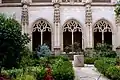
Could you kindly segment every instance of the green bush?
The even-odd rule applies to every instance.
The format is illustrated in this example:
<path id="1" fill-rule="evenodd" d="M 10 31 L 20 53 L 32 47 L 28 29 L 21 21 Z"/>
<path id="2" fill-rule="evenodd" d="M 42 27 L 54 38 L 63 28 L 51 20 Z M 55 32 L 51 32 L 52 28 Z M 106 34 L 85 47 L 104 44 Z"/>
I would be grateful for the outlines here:
<path id="1" fill-rule="evenodd" d="M 110 66 L 106 71 L 106 76 L 112 80 L 120 80 L 120 67 L 114 66 Z"/>
<path id="2" fill-rule="evenodd" d="M 84 63 L 87 64 L 94 64 L 95 61 L 99 59 L 97 58 L 89 57 L 85 57 L 84 59 Z"/>
<path id="3" fill-rule="evenodd" d="M 38 66 L 40 67 L 28 67 L 24 69 L 25 68 L 21 69 L 17 69 L 7 70 L 2 71 L 2 73 L 3 73 L 10 76 L 11 78 L 15 78 L 16 79 L 18 77 L 20 77 L 20 75 L 24 75 L 28 74 L 33 75 L 35 77 L 36 77 L 37 80 L 43 80 L 45 75 L 45 68 Z M 24 77 L 26 76 L 22 76 Z"/>
<path id="4" fill-rule="evenodd" d="M 61 59 L 59 59 L 59 60 L 55 62 L 56 63 L 52 65 L 53 73 L 52 71 L 54 79 L 57 80 L 74 80 L 74 73 L 72 65 L 72 63 L 68 61 L 64 61 Z"/>
<path id="5" fill-rule="evenodd" d="M 51 56 L 52 53 L 49 48 L 46 44 L 44 44 L 41 46 L 39 45 L 36 51 L 37 56 L 40 57 L 47 57 Z"/>
<path id="6" fill-rule="evenodd" d="M 13 80 L 36 80 L 34 76 L 33 75 L 23 74 L 25 75 L 20 75 L 16 77 L 17 78 Z"/>
<path id="7" fill-rule="evenodd" d="M 72 64 L 68 59 L 61 56 L 57 56 L 59 57 L 50 57 L 50 64 L 52 71 L 52 75 L 55 80 L 74 80 L 74 73 L 73 69 Z M 39 61 L 43 63 L 42 64 L 40 63 L 41 65 L 34 67 L 24 67 L 21 69 L 4 70 L 1 72 L 3 73 L 10 76 L 11 77 L 16 79 L 20 77 L 22 79 L 23 79 L 29 76 L 30 75 L 32 75 L 32 77 L 30 78 L 35 77 L 36 80 L 44 80 L 44 78 L 46 74 L 45 66 L 44 66 L 46 61 L 46 57 L 43 57 L 42 59 L 42 57 L 36 61 L 41 60 Z"/>
<path id="8" fill-rule="evenodd" d="M 11 18 L 7 18 L 5 15 L 1 14 L 0 15 L 0 64 L 1 62 L 0 66 L 3 67 L 8 68 L 6 69 L 11 69 L 13 67 L 18 67 L 19 65 L 20 57 L 20 53 L 24 48 L 27 43 L 29 43 L 30 40 L 27 34 L 22 34 L 22 28 L 20 24 L 15 20 Z"/>
<path id="9" fill-rule="evenodd" d="M 114 58 L 103 58 L 100 60 L 96 60 L 94 64 L 98 71 L 100 72 L 109 78 L 113 80 L 120 80 L 120 68 L 118 68 L 114 65 L 116 65 L 116 59 Z"/>
<path id="10" fill-rule="evenodd" d="M 28 47 L 25 47 L 21 52 L 21 59 L 20 64 L 20 68 L 31 66 L 35 66 L 35 65 L 34 62 L 35 64 L 35 59 L 33 59 L 33 54 Z"/>
<path id="11" fill-rule="evenodd" d="M 97 45 L 95 48 L 96 55 L 95 53 L 96 57 L 104 57 L 115 58 L 117 55 L 118 54 L 114 51 L 112 51 L 112 46 L 108 44 L 103 44 L 100 43 L 98 44 Z"/>

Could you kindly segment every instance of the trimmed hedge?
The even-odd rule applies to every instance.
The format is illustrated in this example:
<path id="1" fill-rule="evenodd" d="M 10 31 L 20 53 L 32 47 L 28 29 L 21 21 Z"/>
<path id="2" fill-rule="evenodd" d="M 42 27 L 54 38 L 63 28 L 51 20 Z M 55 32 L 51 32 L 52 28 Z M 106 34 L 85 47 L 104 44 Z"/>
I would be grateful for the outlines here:
<path id="1" fill-rule="evenodd" d="M 95 61 L 99 59 L 98 58 L 86 57 L 85 56 L 84 63 L 87 64 L 94 64 Z"/>
<path id="2" fill-rule="evenodd" d="M 109 58 L 105 58 L 100 60 L 95 61 L 95 65 L 94 63 L 95 66 L 98 70 L 100 72 L 112 80 L 120 80 L 120 66 L 116 66 L 116 59 L 114 58 L 115 59 Z"/>

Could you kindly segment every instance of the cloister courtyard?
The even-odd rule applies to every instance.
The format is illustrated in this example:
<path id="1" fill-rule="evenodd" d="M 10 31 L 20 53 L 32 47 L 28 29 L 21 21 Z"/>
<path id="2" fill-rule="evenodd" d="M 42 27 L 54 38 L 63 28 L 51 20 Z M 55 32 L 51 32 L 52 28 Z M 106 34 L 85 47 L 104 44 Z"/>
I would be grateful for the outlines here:
<path id="1" fill-rule="evenodd" d="M 0 0 L 0 80 L 120 80 L 120 23 L 120 1 L 114 0 Z"/>

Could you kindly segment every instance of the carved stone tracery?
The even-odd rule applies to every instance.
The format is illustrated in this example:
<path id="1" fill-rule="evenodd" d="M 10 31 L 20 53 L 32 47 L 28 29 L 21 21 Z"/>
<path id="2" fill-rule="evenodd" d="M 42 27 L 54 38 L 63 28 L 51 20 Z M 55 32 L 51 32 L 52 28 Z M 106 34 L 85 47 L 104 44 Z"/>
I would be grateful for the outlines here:
<path id="1" fill-rule="evenodd" d="M 106 21 L 102 20 L 100 21 L 99 21 L 95 24 L 94 29 L 93 31 L 96 32 L 112 32 L 110 24 Z"/>
<path id="2" fill-rule="evenodd" d="M 78 32 L 76 31 L 82 32 L 81 26 L 78 22 L 74 20 L 71 20 L 67 22 L 64 26 L 63 32 L 67 32 L 65 31 L 73 32 L 71 31 L 76 32 Z"/>
<path id="3" fill-rule="evenodd" d="M 38 32 L 45 32 L 46 31 L 51 32 L 51 27 L 47 21 L 43 20 L 38 20 L 33 26 L 33 31 L 34 33 L 37 29 Z"/>

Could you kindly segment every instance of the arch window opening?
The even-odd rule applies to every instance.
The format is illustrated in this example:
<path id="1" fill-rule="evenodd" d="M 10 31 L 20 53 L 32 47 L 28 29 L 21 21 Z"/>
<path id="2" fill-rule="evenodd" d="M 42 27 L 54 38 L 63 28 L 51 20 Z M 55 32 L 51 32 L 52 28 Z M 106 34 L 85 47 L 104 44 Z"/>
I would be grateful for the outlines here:
<path id="1" fill-rule="evenodd" d="M 39 20 L 34 24 L 33 28 L 32 37 L 32 41 L 33 51 L 35 51 L 38 46 L 41 45 L 45 44 L 48 45 L 49 49 L 51 49 L 51 27 L 49 23 L 45 20 Z"/>
<path id="2" fill-rule="evenodd" d="M 112 33 L 111 26 L 108 21 L 104 20 L 99 20 L 94 26 L 94 30 L 93 28 L 94 34 L 94 46 L 95 48 L 97 44 L 100 43 L 105 43 L 111 45 L 112 45 Z"/>
<path id="3" fill-rule="evenodd" d="M 74 20 L 68 20 L 64 26 L 63 27 L 63 47 L 65 52 L 66 47 L 71 46 L 71 50 L 68 51 L 73 52 L 75 51 L 74 47 L 75 47 L 74 43 L 78 43 L 81 45 L 78 47 L 82 49 L 82 33 L 81 26 L 78 21 Z"/>

